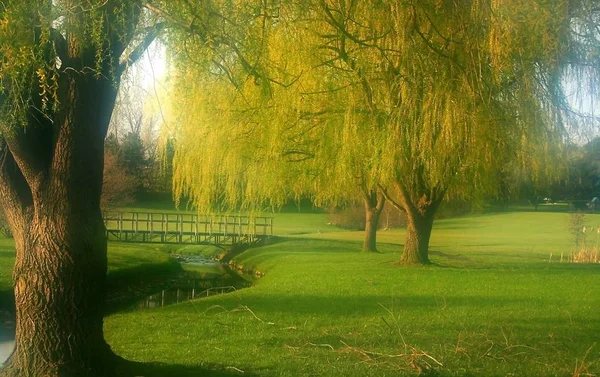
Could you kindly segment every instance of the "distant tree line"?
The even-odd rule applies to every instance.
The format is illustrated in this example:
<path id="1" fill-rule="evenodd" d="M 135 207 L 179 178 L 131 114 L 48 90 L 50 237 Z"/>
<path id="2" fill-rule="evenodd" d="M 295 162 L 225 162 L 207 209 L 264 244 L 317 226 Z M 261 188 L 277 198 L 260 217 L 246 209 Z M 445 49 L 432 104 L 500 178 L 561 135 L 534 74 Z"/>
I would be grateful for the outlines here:
<path id="1" fill-rule="evenodd" d="M 563 179 L 556 182 L 551 185 L 548 191 L 548 197 L 552 200 L 585 200 L 589 201 L 596 197 L 600 197 L 600 137 L 597 137 L 587 143 L 582 145 L 573 145 L 569 146 L 567 167 L 568 169 Z"/>
<path id="2" fill-rule="evenodd" d="M 103 188 L 101 202 L 103 208 L 122 206 L 155 196 L 171 197 L 172 161 L 174 150 L 172 140 L 160 150 L 161 156 L 157 147 L 158 132 L 157 127 L 158 119 L 148 115 L 144 108 L 145 102 L 147 96 L 137 83 L 139 77 L 132 75 L 123 87 L 119 95 L 119 99 L 112 117 L 108 135 L 105 140 Z"/>

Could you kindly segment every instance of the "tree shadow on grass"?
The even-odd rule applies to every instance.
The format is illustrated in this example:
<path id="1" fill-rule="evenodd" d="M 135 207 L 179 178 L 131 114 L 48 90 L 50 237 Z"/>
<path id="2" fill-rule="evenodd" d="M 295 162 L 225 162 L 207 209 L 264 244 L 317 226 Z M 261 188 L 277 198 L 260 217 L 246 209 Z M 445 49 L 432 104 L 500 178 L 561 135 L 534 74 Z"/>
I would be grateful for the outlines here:
<path id="1" fill-rule="evenodd" d="M 211 365 L 209 364 L 200 366 L 159 363 L 144 363 L 122 360 L 117 368 L 117 376 L 122 377 L 210 377 L 208 376 L 223 377 L 245 376 L 254 377 L 259 376 L 254 373 L 232 367 L 226 367 L 219 365 Z"/>
<path id="2" fill-rule="evenodd" d="M 301 237 L 278 236 L 274 237 L 264 245 L 264 249 L 268 249 L 268 247 L 275 245 L 275 247 L 280 248 L 285 244 L 285 249 L 289 252 L 300 253 L 307 252 L 322 251 L 326 250 L 327 253 L 344 252 L 342 253 L 355 252 L 360 252 L 362 244 L 362 240 L 345 240 L 311 237 Z"/>
<path id="3" fill-rule="evenodd" d="M 429 253 L 430 256 L 442 257 L 448 259 L 446 260 L 455 261 L 469 262 L 472 260 L 471 259 L 460 254 L 451 254 L 447 253 L 437 250 L 430 250 Z"/>

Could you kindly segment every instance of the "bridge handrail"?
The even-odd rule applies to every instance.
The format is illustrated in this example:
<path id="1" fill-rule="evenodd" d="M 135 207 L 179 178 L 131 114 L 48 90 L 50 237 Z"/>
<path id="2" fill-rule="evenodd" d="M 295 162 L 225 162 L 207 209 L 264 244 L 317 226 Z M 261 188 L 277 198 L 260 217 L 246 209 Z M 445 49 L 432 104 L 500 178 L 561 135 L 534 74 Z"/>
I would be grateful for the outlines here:
<path id="1" fill-rule="evenodd" d="M 273 236 L 273 217 L 263 216 L 219 215 L 203 215 L 184 213 L 164 213 L 131 211 L 127 212 L 105 211 L 103 217 L 107 231 L 122 232 L 131 232 L 168 233 L 237 235 L 268 236 Z"/>

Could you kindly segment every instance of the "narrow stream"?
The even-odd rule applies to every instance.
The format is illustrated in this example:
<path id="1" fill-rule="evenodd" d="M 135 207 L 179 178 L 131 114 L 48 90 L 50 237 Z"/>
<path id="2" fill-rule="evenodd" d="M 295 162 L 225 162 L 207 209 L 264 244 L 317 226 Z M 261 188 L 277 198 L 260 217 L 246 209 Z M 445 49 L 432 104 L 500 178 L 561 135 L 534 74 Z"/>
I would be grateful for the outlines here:
<path id="1" fill-rule="evenodd" d="M 240 275 L 225 264 L 199 257 L 187 256 L 179 256 L 178 260 L 182 265 L 184 272 L 175 279 L 163 282 L 161 290 L 139 301 L 133 306 L 131 310 L 140 310 L 167 306 L 193 299 L 231 292 L 251 286 L 253 281 Z M 14 347 L 14 336 L 15 332 L 13 315 L 0 309 L 0 366 L 10 355 Z"/>
<path id="2" fill-rule="evenodd" d="M 196 257 L 178 257 L 185 271 L 178 278 L 171 281 L 165 282 L 165 288 L 158 292 L 147 297 L 135 305 L 135 309 L 143 309 L 161 307 L 178 303 L 197 298 L 208 297 L 214 295 L 232 292 L 252 285 L 252 281 L 242 276 L 225 264 Z"/>

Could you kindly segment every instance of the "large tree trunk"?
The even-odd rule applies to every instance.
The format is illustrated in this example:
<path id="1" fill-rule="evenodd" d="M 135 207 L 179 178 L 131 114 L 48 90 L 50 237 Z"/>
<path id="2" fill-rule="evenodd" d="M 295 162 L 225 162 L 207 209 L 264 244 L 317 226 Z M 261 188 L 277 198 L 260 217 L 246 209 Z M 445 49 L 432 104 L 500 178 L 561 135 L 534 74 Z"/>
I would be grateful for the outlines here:
<path id="1" fill-rule="evenodd" d="M 53 207 L 36 214 L 24 232 L 19 231 L 14 238 L 18 239 L 14 272 L 16 309 L 16 330 L 15 349 L 2 374 L 8 376 L 108 376 L 115 375 L 111 352 L 103 337 L 103 313 L 105 293 L 106 262 L 106 244 L 102 221 L 99 211 L 74 213 L 66 213 Z"/>
<path id="2" fill-rule="evenodd" d="M 114 376 L 114 358 L 103 337 L 103 322 L 107 261 L 105 231 L 100 209 L 103 163 L 103 144 L 116 94 L 115 85 L 107 78 L 95 78 L 92 74 L 68 73 L 63 79 L 61 97 L 62 110 L 51 124 L 39 124 L 39 119 L 32 117 L 33 128 L 27 130 L 17 129 L 10 134 L 4 134 L 4 159 L 0 176 L 0 194 L 5 212 L 15 238 L 16 254 L 14 273 L 16 309 L 16 335 L 14 352 L 0 372 L 0 376 L 23 377 L 86 377 Z"/>
<path id="3" fill-rule="evenodd" d="M 364 240 L 363 244 L 362 251 L 367 252 L 377 252 L 377 232 L 382 211 L 385 203 L 385 199 L 383 195 L 374 189 L 372 192 L 363 192 L 363 199 L 365 210 L 366 219 Z"/>
<path id="4" fill-rule="evenodd" d="M 114 376 L 116 359 L 103 337 L 103 320 L 107 265 L 107 247 L 100 207 L 103 174 L 104 140 L 114 106 L 121 75 L 125 68 L 139 58 L 161 29 L 155 27 L 122 57 L 128 43 L 133 40 L 135 28 L 143 5 L 142 1 L 105 1 L 99 6 L 90 7 L 88 2 L 77 0 L 60 1 L 60 8 L 66 11 L 61 16 L 61 30 L 43 30 L 48 20 L 41 17 L 55 2 L 31 3 L 31 14 L 40 16 L 39 20 L 33 22 L 40 54 L 37 58 L 45 60 L 49 68 L 61 63 L 52 74 L 54 91 L 42 99 L 48 83 L 32 80 L 29 87 L 3 87 L 20 91 L 12 94 L 25 102 L 27 127 L 0 122 L 0 201 L 15 238 L 16 254 L 14 273 L 16 309 L 16 329 L 15 350 L 1 371 L 0 376 L 21 377 L 99 377 Z M 27 24 L 11 26 L 28 36 Z M 29 77 L 44 77 L 44 68 L 41 73 L 31 72 Z M 99 38 L 88 36 L 92 25 Z M 6 99 L 0 96 L 0 105 Z"/>

